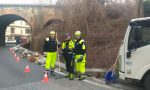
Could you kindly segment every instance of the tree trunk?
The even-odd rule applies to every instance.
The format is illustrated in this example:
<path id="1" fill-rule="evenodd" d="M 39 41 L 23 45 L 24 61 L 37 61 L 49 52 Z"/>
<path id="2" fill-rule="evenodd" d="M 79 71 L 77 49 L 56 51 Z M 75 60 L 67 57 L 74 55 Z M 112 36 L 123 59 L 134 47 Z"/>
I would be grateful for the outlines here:
<path id="1" fill-rule="evenodd" d="M 136 1 L 137 7 L 137 12 L 136 10 L 137 14 L 137 17 L 143 17 L 143 0 L 138 0 Z"/>

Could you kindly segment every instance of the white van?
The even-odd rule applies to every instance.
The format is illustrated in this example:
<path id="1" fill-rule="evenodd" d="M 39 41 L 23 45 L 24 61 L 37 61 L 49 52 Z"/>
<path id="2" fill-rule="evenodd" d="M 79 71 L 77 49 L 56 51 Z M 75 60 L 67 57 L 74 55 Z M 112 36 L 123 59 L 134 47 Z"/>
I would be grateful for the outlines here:
<path id="1" fill-rule="evenodd" d="M 150 90 L 150 17 L 144 17 L 146 18 L 142 18 L 132 19 L 129 24 L 125 35 L 124 39 L 120 48 L 119 55 L 119 78 L 124 80 L 131 79 L 140 80 L 143 84 L 144 85 L 146 90 Z"/>
<path id="2" fill-rule="evenodd" d="M 6 39 L 5 38 L 5 43 L 8 44 L 16 44 L 16 40 Z"/>

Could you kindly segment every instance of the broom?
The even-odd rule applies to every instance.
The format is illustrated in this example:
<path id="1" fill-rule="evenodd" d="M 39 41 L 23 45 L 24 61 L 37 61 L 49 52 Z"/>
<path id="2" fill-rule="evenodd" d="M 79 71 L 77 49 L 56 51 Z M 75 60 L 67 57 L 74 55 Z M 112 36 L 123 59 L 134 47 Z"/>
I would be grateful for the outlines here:
<path id="1" fill-rule="evenodd" d="M 59 50 L 58 43 L 57 33 L 56 31 L 56 35 L 57 47 L 57 57 L 58 61 L 59 65 L 58 63 L 59 73 L 61 71 L 60 64 L 59 52 L 58 48 Z"/>
<path id="2" fill-rule="evenodd" d="M 119 49 L 117 55 L 117 56 L 114 63 L 111 67 L 106 73 L 105 76 L 105 80 L 106 84 L 108 84 L 112 81 L 115 80 L 115 70 L 119 61 Z M 122 45 L 121 43 L 120 47 Z"/>

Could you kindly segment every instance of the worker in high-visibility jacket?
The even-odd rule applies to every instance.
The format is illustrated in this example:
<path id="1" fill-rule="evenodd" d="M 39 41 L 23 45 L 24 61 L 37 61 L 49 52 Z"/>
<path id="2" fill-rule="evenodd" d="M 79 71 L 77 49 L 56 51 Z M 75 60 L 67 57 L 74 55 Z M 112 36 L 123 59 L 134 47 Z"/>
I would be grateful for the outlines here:
<path id="1" fill-rule="evenodd" d="M 86 44 L 85 40 L 81 37 L 81 32 L 80 31 L 76 31 L 75 34 L 76 38 L 74 42 L 75 42 L 75 46 L 74 50 L 75 56 L 75 61 L 76 65 L 75 63 L 76 71 L 76 77 L 80 79 L 78 80 L 84 80 L 85 79 L 86 65 L 85 67 L 86 63 Z"/>
<path id="2" fill-rule="evenodd" d="M 50 33 L 50 37 L 49 38 L 45 38 L 47 39 L 45 40 L 43 48 L 44 54 L 46 54 L 46 58 L 45 69 L 47 70 L 44 72 L 49 74 L 49 71 L 51 75 L 55 76 L 54 72 L 55 68 L 55 65 L 57 57 L 57 50 L 60 45 L 59 44 L 58 40 L 56 38 L 56 32 L 52 31 Z"/>
<path id="3" fill-rule="evenodd" d="M 62 42 L 62 54 L 64 57 L 66 64 L 66 70 L 68 73 L 65 77 L 70 79 L 68 80 L 73 80 L 74 78 L 74 55 L 73 51 L 74 47 L 74 44 L 73 39 L 72 41 L 69 34 L 66 34 L 65 37 L 65 41 Z"/>

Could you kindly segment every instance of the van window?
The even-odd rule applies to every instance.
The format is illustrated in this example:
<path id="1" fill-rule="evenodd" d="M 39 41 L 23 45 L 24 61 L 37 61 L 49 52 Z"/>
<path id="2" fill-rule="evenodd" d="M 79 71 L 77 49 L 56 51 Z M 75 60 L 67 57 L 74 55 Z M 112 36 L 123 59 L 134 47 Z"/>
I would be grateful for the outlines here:
<path id="1" fill-rule="evenodd" d="M 134 38 L 135 36 L 135 31 L 132 26 L 130 33 L 128 41 L 128 49 L 129 51 L 135 48 L 135 44 L 134 46 L 135 42 Z"/>
<path id="2" fill-rule="evenodd" d="M 133 49 L 142 47 L 148 45 L 150 45 L 150 23 L 149 25 L 150 22 L 146 22 L 148 23 L 144 22 L 145 23 L 140 22 L 141 23 L 137 23 L 141 26 L 141 32 L 140 33 L 141 35 L 140 40 L 136 41 L 138 40 L 135 40 L 135 35 L 138 35 L 136 33 L 136 29 L 135 31 L 134 27 L 132 27 L 130 33 L 128 41 L 128 50 L 132 50 Z"/>

